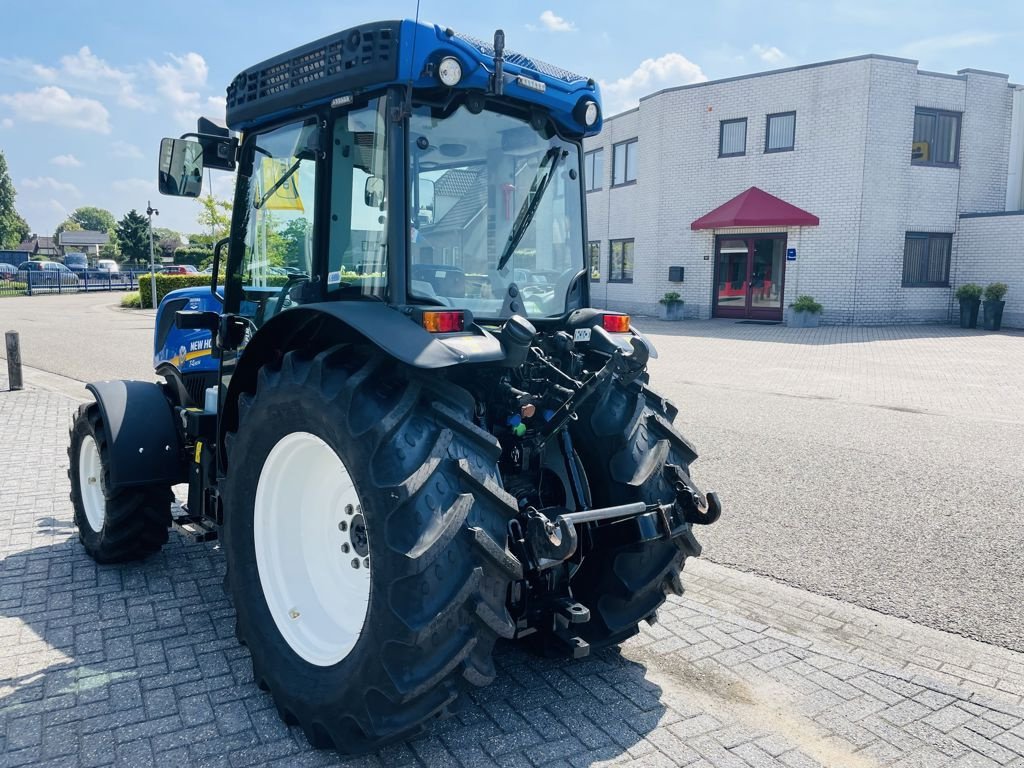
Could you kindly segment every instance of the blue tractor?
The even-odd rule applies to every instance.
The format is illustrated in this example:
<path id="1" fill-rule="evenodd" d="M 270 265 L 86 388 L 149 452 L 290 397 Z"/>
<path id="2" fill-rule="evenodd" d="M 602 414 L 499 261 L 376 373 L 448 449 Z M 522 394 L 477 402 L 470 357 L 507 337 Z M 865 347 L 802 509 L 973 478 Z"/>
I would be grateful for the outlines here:
<path id="1" fill-rule="evenodd" d="M 161 142 L 158 184 L 165 195 L 198 196 L 204 167 L 236 171 L 231 235 L 216 245 L 210 288 L 175 291 L 164 298 L 156 321 L 155 364 L 165 382 L 109 381 L 88 385 L 96 401 L 81 407 L 70 435 L 70 475 L 76 520 L 84 548 L 100 563 L 142 558 L 161 549 L 171 524 L 222 541 L 240 640 L 251 652 L 255 680 L 271 693 L 283 719 L 300 725 L 312 744 L 354 754 L 414 734 L 452 709 L 467 685 L 484 685 L 496 675 L 491 653 L 498 638 L 520 640 L 541 653 L 580 657 L 634 635 L 680 585 L 683 562 L 701 551 L 692 528 L 718 519 L 720 503 L 689 477 L 696 451 L 672 424 L 678 409 L 650 388 L 646 364 L 655 351 L 624 314 L 590 307 L 581 140 L 601 130 L 601 105 L 595 81 L 505 49 L 500 30 L 490 44 L 444 28 L 406 20 L 364 24 L 324 38 L 242 71 L 227 89 L 227 129 L 202 119 L 195 133 Z M 188 483 L 187 514 L 172 521 L 172 486 Z"/>

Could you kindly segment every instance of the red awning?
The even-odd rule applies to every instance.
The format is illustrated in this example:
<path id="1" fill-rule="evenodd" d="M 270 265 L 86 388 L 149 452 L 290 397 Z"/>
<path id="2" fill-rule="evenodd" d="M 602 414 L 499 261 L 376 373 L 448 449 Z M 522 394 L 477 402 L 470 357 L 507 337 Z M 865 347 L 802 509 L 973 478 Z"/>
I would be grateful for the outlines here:
<path id="1" fill-rule="evenodd" d="M 691 229 L 696 230 L 732 227 L 793 226 L 815 226 L 820 223 L 818 217 L 756 187 L 751 187 L 727 202 L 691 223 Z"/>

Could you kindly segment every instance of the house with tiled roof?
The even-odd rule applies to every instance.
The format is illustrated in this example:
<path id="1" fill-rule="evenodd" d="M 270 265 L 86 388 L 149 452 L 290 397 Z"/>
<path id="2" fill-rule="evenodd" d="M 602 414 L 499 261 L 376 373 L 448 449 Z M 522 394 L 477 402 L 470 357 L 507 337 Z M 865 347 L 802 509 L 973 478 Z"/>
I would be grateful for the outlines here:
<path id="1" fill-rule="evenodd" d="M 54 238 L 32 234 L 21 243 L 16 250 L 21 251 L 28 252 L 31 258 L 42 259 L 52 259 L 58 255 L 58 250 L 54 242 Z"/>

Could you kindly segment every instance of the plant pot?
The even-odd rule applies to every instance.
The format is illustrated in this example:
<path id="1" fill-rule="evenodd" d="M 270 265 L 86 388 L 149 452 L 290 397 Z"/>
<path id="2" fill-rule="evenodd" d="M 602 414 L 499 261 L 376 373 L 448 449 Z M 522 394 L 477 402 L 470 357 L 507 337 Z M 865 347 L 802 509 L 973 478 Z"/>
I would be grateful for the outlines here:
<path id="1" fill-rule="evenodd" d="M 788 323 L 789 327 L 804 328 L 819 327 L 820 313 L 792 310 Z"/>
<path id="2" fill-rule="evenodd" d="M 680 301 L 679 302 L 661 303 L 661 319 L 668 321 L 679 321 L 683 319 L 684 302 Z"/>
<path id="3" fill-rule="evenodd" d="M 1005 300 L 994 301 L 990 300 L 984 301 L 983 324 L 984 329 L 996 331 L 1000 330 L 1003 311 L 1005 304 Z"/>
<path id="4" fill-rule="evenodd" d="M 981 299 L 959 298 L 960 308 L 960 328 L 976 328 Z"/>

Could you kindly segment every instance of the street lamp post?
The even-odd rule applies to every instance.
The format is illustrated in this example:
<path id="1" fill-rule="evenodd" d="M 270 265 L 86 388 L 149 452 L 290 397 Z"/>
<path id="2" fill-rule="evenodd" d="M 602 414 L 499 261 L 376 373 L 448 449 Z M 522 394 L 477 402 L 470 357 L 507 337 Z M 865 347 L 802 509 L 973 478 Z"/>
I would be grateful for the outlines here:
<path id="1" fill-rule="evenodd" d="M 159 211 L 151 206 L 150 202 L 147 200 L 147 215 L 149 219 L 150 270 L 151 278 L 151 289 L 152 309 L 157 310 L 157 293 L 155 273 L 154 250 L 154 245 L 152 219 L 154 215 L 159 215 Z"/>

